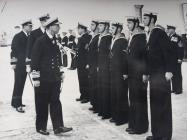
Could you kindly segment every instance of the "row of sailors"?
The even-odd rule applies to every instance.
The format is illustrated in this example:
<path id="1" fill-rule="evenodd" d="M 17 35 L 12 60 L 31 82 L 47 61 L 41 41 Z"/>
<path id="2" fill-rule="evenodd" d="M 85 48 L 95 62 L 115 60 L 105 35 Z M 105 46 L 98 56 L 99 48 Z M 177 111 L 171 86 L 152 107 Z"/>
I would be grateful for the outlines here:
<path id="1" fill-rule="evenodd" d="M 127 20 L 129 29 L 132 33 L 132 38 L 128 41 L 122 33 L 123 25 L 119 23 L 115 23 L 111 24 L 107 21 L 92 21 L 91 24 L 92 37 L 87 32 L 87 26 L 80 24 L 78 26 L 78 30 L 79 36 L 77 46 L 78 50 L 77 55 L 77 68 L 81 97 L 75 100 L 85 103 L 90 102 L 93 107 L 89 109 L 92 110 L 104 119 L 110 119 L 110 122 L 115 122 L 117 126 L 128 122 L 129 126 L 126 130 L 131 134 L 141 134 L 148 131 L 147 91 L 148 79 L 150 83 L 151 126 L 153 136 L 146 137 L 147 140 L 171 140 L 172 134 L 172 123 L 170 82 L 176 69 L 176 64 L 182 63 L 182 58 L 179 58 L 175 53 L 178 48 L 182 48 L 180 42 L 180 37 L 173 33 L 170 38 L 175 38 L 170 41 L 169 38 L 164 30 L 158 26 L 154 26 L 157 20 L 157 15 L 152 13 L 144 13 L 144 25 L 149 28 L 149 33 L 147 38 L 142 26 L 140 26 L 139 19 L 135 17 L 129 17 Z M 47 69 L 46 73 L 39 69 L 41 68 L 35 65 L 39 65 L 35 58 L 39 61 L 38 52 L 42 50 L 38 49 L 35 42 L 35 49 L 32 49 L 31 58 L 31 70 L 40 72 L 40 78 L 34 81 L 35 87 L 40 87 L 40 81 L 46 81 L 51 82 L 58 81 L 57 71 L 50 69 L 50 61 L 51 57 L 41 62 L 45 65 L 41 64 L 42 70 Z M 20 103 L 16 104 L 17 111 L 24 111 L 18 107 L 22 106 L 22 104 L 20 95 L 18 95 Z M 59 68 L 62 66 L 62 62 L 53 64 Z M 40 99 L 36 99 L 36 109 L 41 108 L 37 103 Z M 49 25 L 53 25 L 56 21 L 51 21 Z M 42 119 L 38 116 L 41 112 L 37 113 L 38 119 Z M 53 38 L 53 42 L 55 43 L 57 39 Z M 46 53 L 51 50 L 46 48 Z M 54 57 L 59 59 L 59 55 Z M 167 29 L 171 29 L 172 25 Z M 12 58 L 14 56 L 12 52 Z M 32 36 L 32 31 L 30 36 Z M 111 34 L 109 31 L 110 28 Z M 12 104 L 14 106 L 13 101 Z"/>
<path id="2" fill-rule="evenodd" d="M 92 107 L 88 109 L 102 117 L 102 119 L 110 119 L 110 122 L 120 125 L 128 123 L 128 128 L 125 130 L 130 134 L 139 134 L 146 133 L 149 127 L 148 116 L 148 105 L 147 96 L 148 80 L 150 83 L 150 95 L 151 117 L 151 126 L 152 136 L 148 136 L 146 140 L 171 140 L 172 136 L 171 86 L 171 80 L 175 94 L 182 94 L 182 85 L 181 64 L 183 59 L 184 51 L 180 36 L 175 33 L 175 27 L 167 25 L 167 34 L 160 25 L 156 27 L 157 15 L 152 13 L 146 13 L 144 16 L 144 24 L 150 29 L 147 36 L 144 30 L 144 27 L 140 26 L 139 19 L 136 17 L 131 17 L 127 18 L 127 25 L 132 34 L 130 40 L 127 40 L 122 33 L 123 27 L 122 23 L 110 23 L 106 21 L 92 21 L 91 24 L 92 37 L 87 32 L 87 26 L 80 24 L 78 26 L 78 32 L 81 36 L 78 41 L 78 48 L 77 67 L 81 97 L 75 100 L 83 102 L 84 103 L 91 102 Z"/>

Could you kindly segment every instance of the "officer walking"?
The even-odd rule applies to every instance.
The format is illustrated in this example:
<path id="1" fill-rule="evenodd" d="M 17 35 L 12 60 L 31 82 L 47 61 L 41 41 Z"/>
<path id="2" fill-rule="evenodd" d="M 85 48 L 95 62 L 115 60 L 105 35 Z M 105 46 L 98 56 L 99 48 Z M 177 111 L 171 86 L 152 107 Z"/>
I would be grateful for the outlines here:
<path id="1" fill-rule="evenodd" d="M 45 135 L 49 135 L 49 132 L 47 131 L 48 111 L 48 106 L 50 109 L 50 114 L 52 122 L 54 133 L 54 134 L 58 135 L 72 130 L 72 128 L 70 128 L 64 127 L 64 125 L 62 113 L 62 108 L 60 99 L 61 85 L 61 81 L 63 80 L 64 76 L 62 69 L 62 65 L 61 54 L 59 47 L 57 44 L 57 40 L 55 35 L 59 32 L 61 23 L 58 20 L 58 18 L 54 19 L 52 19 L 46 23 L 46 33 L 37 40 L 34 46 L 31 56 L 31 66 L 34 84 L 34 86 L 38 88 L 37 97 L 38 104 L 37 117 L 36 126 L 36 131 L 41 134 Z"/>
<path id="2" fill-rule="evenodd" d="M 84 25 L 79 23 L 78 26 L 78 34 L 81 36 L 78 38 L 77 49 L 78 47 L 77 62 L 77 68 L 79 84 L 80 94 L 80 98 L 77 98 L 76 101 L 81 101 L 81 103 L 85 103 L 89 102 L 89 92 L 88 87 L 89 89 L 88 78 L 88 69 L 86 69 L 86 67 L 88 59 L 88 46 L 91 39 L 91 37 L 87 32 L 87 27 Z"/>
<path id="3" fill-rule="evenodd" d="M 171 25 L 167 25 L 167 32 L 171 42 L 171 46 L 173 49 L 174 53 L 173 57 L 174 57 L 175 64 L 175 68 L 173 73 L 172 84 L 172 90 L 173 88 L 172 92 L 176 94 L 182 94 L 183 90 L 182 85 L 182 76 L 181 67 L 184 56 L 184 49 L 181 38 L 177 33 L 176 35 L 175 29 L 176 31 L 176 27 Z"/>
<path id="4" fill-rule="evenodd" d="M 41 37 L 43 35 L 44 35 L 46 28 L 45 30 L 45 25 L 47 21 L 48 21 L 50 17 L 49 14 L 45 14 L 47 15 L 41 15 L 43 16 L 39 17 L 39 20 L 41 24 L 41 27 L 38 28 L 32 31 L 28 39 L 26 54 L 26 64 L 27 72 L 30 73 L 31 71 L 31 57 L 33 48 L 35 43 L 37 39 Z M 39 105 L 39 95 L 38 93 L 39 89 L 38 87 L 34 87 L 35 97 L 35 102 L 36 118 L 36 128 L 37 130 L 39 126 L 38 125 L 41 119 L 40 120 L 39 110 L 40 106 Z"/>
<path id="5" fill-rule="evenodd" d="M 129 119 L 128 128 L 125 130 L 130 134 L 139 134 L 146 133 L 148 130 L 148 115 L 147 94 L 147 83 L 148 77 L 147 79 L 146 62 L 146 35 L 144 31 L 140 25 L 138 17 L 128 17 L 127 20 L 129 30 L 132 34 L 129 41 L 128 50 L 128 73 L 129 93 L 129 101 L 130 105 L 129 114 Z"/>
<path id="6" fill-rule="evenodd" d="M 128 85 L 127 76 L 128 72 L 127 61 L 127 51 L 128 42 L 127 40 L 121 33 L 123 29 L 123 24 L 121 23 L 112 23 L 111 27 L 111 31 L 113 36 L 112 42 L 110 48 L 110 71 L 111 91 L 111 114 L 112 118 L 109 122 L 113 122 L 117 125 L 122 125 L 128 122 L 128 114 L 129 110 L 128 99 Z"/>
<path id="7" fill-rule="evenodd" d="M 11 103 L 12 107 L 16 108 L 17 111 L 21 113 L 23 113 L 25 112 L 23 108 L 26 105 L 22 104 L 22 99 L 23 91 L 27 75 L 25 62 L 26 58 L 26 49 L 28 37 L 30 33 L 32 30 L 32 23 L 30 20 L 23 23 L 22 22 L 22 26 L 23 30 L 14 36 L 11 47 L 11 63 L 13 70 L 14 68 L 15 80 L 13 94 Z"/>
<path id="8" fill-rule="evenodd" d="M 170 83 L 172 76 L 173 66 L 174 66 L 172 61 L 172 50 L 170 45 L 170 41 L 167 35 L 164 30 L 159 27 L 155 26 L 155 24 L 157 20 L 157 15 L 154 13 L 150 12 L 146 12 L 144 15 L 144 25 L 148 27 L 149 28 L 149 32 L 147 40 L 148 41 L 147 45 L 148 61 L 148 70 L 150 77 L 150 98 L 151 120 L 151 128 L 152 136 L 149 136 L 145 139 L 150 140 L 171 140 L 172 136 L 172 117 L 171 96 L 171 88 Z"/>

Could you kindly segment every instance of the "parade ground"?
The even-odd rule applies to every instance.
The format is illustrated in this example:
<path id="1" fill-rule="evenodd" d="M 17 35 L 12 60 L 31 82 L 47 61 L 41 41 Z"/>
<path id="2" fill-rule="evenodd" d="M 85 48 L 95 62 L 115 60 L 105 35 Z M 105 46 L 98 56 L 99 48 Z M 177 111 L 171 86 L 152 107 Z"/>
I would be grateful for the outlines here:
<path id="1" fill-rule="evenodd" d="M 91 104 L 81 104 L 75 101 L 76 98 L 79 97 L 79 90 L 77 74 L 77 70 L 65 70 L 65 78 L 62 89 L 61 98 L 65 126 L 73 127 L 73 131 L 65 134 L 61 136 L 55 136 L 52 129 L 51 121 L 49 118 L 48 128 L 50 132 L 50 136 L 44 136 L 36 133 L 35 128 L 35 114 L 34 95 L 34 91 L 28 77 L 26 83 L 23 95 L 23 103 L 26 104 L 26 113 L 22 114 L 13 109 L 10 104 L 12 95 L 14 80 L 14 73 L 10 66 L 10 47 L 0 47 L 0 140 L 104 140 L 145 140 L 146 136 L 150 135 L 150 128 L 148 133 L 141 135 L 130 135 L 124 130 L 127 128 L 127 124 L 122 126 L 116 126 L 113 124 L 109 123 L 109 120 L 103 120 L 95 114 L 88 110 Z M 183 76 L 183 94 L 179 95 L 172 94 L 173 121 L 173 140 L 187 140 L 187 75 L 187 64 L 185 61 L 182 68 Z"/>

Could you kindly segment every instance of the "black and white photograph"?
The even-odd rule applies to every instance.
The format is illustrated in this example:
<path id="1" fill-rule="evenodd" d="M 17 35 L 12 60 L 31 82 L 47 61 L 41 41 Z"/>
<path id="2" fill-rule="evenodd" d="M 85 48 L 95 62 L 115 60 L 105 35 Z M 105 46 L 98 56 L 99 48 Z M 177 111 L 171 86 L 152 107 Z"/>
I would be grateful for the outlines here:
<path id="1" fill-rule="evenodd" d="M 187 0 L 0 0 L 0 140 L 113 140 L 187 140 L 187 43 Z"/>

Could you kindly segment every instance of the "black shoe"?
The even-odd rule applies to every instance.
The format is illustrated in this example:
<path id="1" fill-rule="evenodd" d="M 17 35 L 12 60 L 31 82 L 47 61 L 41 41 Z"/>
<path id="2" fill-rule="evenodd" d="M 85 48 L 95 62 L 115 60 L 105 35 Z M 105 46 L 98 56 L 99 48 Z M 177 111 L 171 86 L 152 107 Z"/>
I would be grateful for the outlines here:
<path id="1" fill-rule="evenodd" d="M 128 132 L 132 131 L 132 128 L 128 128 L 130 127 L 126 128 L 126 130 L 124 131 Z"/>
<path id="2" fill-rule="evenodd" d="M 140 135 L 145 133 L 149 130 L 143 130 L 139 131 L 135 131 L 135 134 Z"/>
<path id="3" fill-rule="evenodd" d="M 21 107 L 17 107 L 16 110 L 17 112 L 21 113 L 25 113 L 25 110 L 20 106 Z"/>
<path id="4" fill-rule="evenodd" d="M 60 128 L 64 134 L 65 133 L 73 130 L 73 128 L 71 127 L 67 128 L 69 127 L 60 127 Z"/>
<path id="5" fill-rule="evenodd" d="M 112 123 L 115 123 L 115 120 L 113 119 L 108 120 Z"/>
<path id="6" fill-rule="evenodd" d="M 103 115 L 102 120 L 110 119 L 112 117 L 108 116 L 104 116 Z"/>
<path id="7" fill-rule="evenodd" d="M 183 93 L 181 92 L 180 90 L 179 92 L 175 92 L 175 94 L 178 94 L 176 95 L 181 94 Z"/>
<path id="8" fill-rule="evenodd" d="M 26 105 L 22 104 L 21 107 L 26 107 Z"/>
<path id="9" fill-rule="evenodd" d="M 55 130 L 54 131 L 55 136 L 56 135 L 60 135 L 60 134 L 68 132 L 74 130 L 72 128 L 62 127 L 59 128 Z"/>
<path id="10" fill-rule="evenodd" d="M 116 124 L 115 122 L 116 126 L 124 125 L 126 122 L 116 122 Z"/>
<path id="11" fill-rule="evenodd" d="M 94 108 L 92 107 L 89 108 L 90 111 L 94 111 Z"/>
<path id="12" fill-rule="evenodd" d="M 100 113 L 98 113 L 98 116 L 102 116 L 102 114 Z"/>
<path id="13" fill-rule="evenodd" d="M 88 99 L 85 99 L 81 100 L 81 103 L 88 103 L 90 101 Z"/>
<path id="14" fill-rule="evenodd" d="M 162 140 L 171 140 L 171 137 L 167 138 L 169 137 L 163 137 Z"/>
<path id="15" fill-rule="evenodd" d="M 45 130 L 39 129 L 41 130 L 37 130 L 37 132 L 43 135 L 50 135 L 48 134 L 50 133 Z"/>
<path id="16" fill-rule="evenodd" d="M 149 136 L 145 138 L 147 139 L 145 140 L 154 140 L 153 136 Z"/>
<path id="17" fill-rule="evenodd" d="M 98 113 L 98 112 L 94 110 L 93 112 L 94 114 Z"/>
<path id="18" fill-rule="evenodd" d="M 136 132 L 132 130 L 131 130 L 127 133 L 130 134 L 136 134 Z"/>
<path id="19" fill-rule="evenodd" d="M 174 89 L 173 91 L 172 89 L 171 93 L 175 93 Z"/>
<path id="20" fill-rule="evenodd" d="M 82 101 L 82 99 L 81 98 L 77 98 L 76 101 Z"/>

